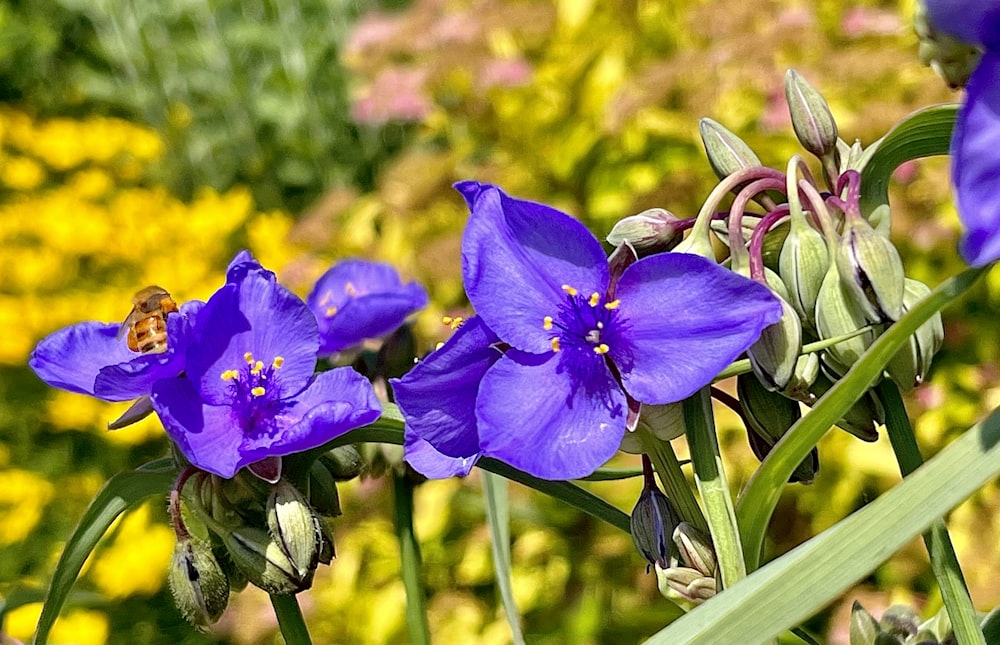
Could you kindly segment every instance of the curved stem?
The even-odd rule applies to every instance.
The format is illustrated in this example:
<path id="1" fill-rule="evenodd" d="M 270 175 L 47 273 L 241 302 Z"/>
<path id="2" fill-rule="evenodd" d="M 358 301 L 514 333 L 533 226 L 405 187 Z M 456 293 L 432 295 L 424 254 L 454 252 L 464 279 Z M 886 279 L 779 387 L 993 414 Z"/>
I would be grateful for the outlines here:
<path id="1" fill-rule="evenodd" d="M 279 628 L 286 645 L 311 645 L 312 641 L 295 595 L 282 595 L 270 594 L 271 603 L 278 621 Z"/>
<path id="2" fill-rule="evenodd" d="M 648 430 L 641 426 L 637 429 L 644 451 L 649 457 L 659 475 L 665 493 L 682 520 L 705 532 L 709 532 L 709 526 L 686 478 L 670 442 L 658 439 Z"/>

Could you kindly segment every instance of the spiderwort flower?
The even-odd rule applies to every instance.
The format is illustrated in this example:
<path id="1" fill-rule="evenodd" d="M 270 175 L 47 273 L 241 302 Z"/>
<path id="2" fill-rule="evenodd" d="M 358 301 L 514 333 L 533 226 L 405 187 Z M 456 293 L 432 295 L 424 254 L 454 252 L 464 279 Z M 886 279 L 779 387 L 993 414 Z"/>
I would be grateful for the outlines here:
<path id="1" fill-rule="evenodd" d="M 381 410 L 370 384 L 350 368 L 340 368 L 314 375 L 320 339 L 315 319 L 306 304 L 277 282 L 274 275 L 246 257 L 231 264 L 227 283 L 212 296 L 198 315 L 194 337 L 187 348 L 185 376 L 155 383 L 152 393 L 153 405 L 172 440 L 194 466 L 229 479 L 241 468 L 318 446 L 354 428 L 375 421 Z"/>
<path id="2" fill-rule="evenodd" d="M 317 318 L 321 340 L 320 355 L 328 355 L 358 345 L 366 339 L 387 335 L 402 325 L 407 316 L 426 306 L 428 298 L 424 288 L 415 282 L 403 284 L 397 271 L 391 265 L 361 260 L 344 260 L 331 267 L 316 283 L 306 302 Z"/>
<path id="3" fill-rule="evenodd" d="M 959 113 L 951 143 L 951 166 L 959 213 L 966 230 L 960 245 L 961 254 L 972 266 L 981 266 L 1000 258 L 1000 158 L 994 153 L 1000 145 L 1000 5 L 991 0 L 925 0 L 928 16 L 936 28 L 971 44 L 982 46 L 985 52 L 967 83 L 965 101 Z"/>
<path id="4" fill-rule="evenodd" d="M 466 291 L 482 322 L 503 343 L 471 343 L 476 348 L 500 347 L 506 351 L 491 364 L 486 360 L 466 362 L 468 372 L 437 380 L 442 388 L 423 383 L 425 406 L 443 415 L 436 427 L 428 410 L 414 410 L 405 393 L 406 386 L 417 390 L 421 378 L 434 378 L 429 367 L 422 377 L 419 364 L 408 382 L 396 382 L 397 398 L 411 428 L 438 451 L 450 457 L 469 457 L 475 452 L 502 460 L 539 478 L 566 479 L 585 476 L 606 461 L 618 448 L 625 430 L 630 399 L 655 404 L 679 401 L 701 388 L 757 339 L 762 329 L 780 319 L 781 306 L 767 289 L 700 257 L 687 254 L 661 254 L 644 258 L 627 267 L 613 288 L 607 259 L 598 240 L 579 222 L 552 207 L 509 197 L 495 186 L 463 181 L 456 186 L 472 210 L 463 240 L 463 273 Z M 451 359 L 462 345 L 457 342 L 438 350 Z"/>

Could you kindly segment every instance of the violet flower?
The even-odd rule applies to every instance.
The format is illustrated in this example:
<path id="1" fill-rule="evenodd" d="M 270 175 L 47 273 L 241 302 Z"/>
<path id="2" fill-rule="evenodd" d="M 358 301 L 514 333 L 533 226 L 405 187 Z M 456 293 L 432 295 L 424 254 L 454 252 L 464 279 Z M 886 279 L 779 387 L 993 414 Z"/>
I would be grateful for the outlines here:
<path id="1" fill-rule="evenodd" d="M 280 473 L 279 457 L 313 448 L 379 417 L 380 407 L 370 383 L 350 368 L 339 368 L 314 375 L 320 341 L 315 318 L 304 302 L 277 282 L 274 274 L 259 267 L 251 258 L 231 264 L 227 283 L 210 298 L 198 316 L 194 336 L 187 349 L 185 376 L 156 382 L 152 391 L 153 404 L 170 437 L 194 466 L 229 479 L 245 465 L 265 479 L 276 480 Z M 252 468 L 261 463 L 271 464 L 265 468 Z"/>
<path id="2" fill-rule="evenodd" d="M 491 456 L 540 478 L 567 479 L 587 476 L 615 453 L 625 432 L 630 401 L 659 404 L 685 399 L 706 384 L 756 340 L 763 328 L 779 320 L 782 306 L 766 288 L 700 257 L 687 254 L 661 254 L 644 258 L 627 267 L 614 285 L 602 246 L 581 223 L 549 206 L 511 198 L 494 186 L 465 181 L 457 185 L 472 211 L 463 240 L 463 273 L 466 290 L 482 324 L 451 340 L 393 386 L 410 430 L 446 457 Z"/>
<path id="3" fill-rule="evenodd" d="M 951 143 L 951 170 L 959 214 L 965 227 L 965 233 L 960 243 L 960 252 L 970 265 L 981 266 L 1000 258 L 1000 157 L 995 153 L 1000 146 L 1000 4 L 991 0 L 926 0 L 927 15 L 936 28 L 970 44 L 984 47 L 983 56 L 968 81 L 965 101 L 959 113 Z"/>
<path id="4" fill-rule="evenodd" d="M 331 267 L 316 283 L 306 302 L 317 318 L 321 340 L 320 355 L 329 355 L 361 344 L 364 340 L 385 336 L 400 327 L 408 315 L 426 306 L 428 299 L 425 289 L 415 282 L 403 284 L 397 271 L 391 265 L 361 260 L 344 260 Z"/>

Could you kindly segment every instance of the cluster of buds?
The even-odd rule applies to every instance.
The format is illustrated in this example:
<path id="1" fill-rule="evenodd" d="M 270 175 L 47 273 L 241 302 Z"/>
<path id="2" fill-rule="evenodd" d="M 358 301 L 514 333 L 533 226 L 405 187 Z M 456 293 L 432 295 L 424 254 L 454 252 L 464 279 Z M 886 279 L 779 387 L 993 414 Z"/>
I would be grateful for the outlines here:
<path id="1" fill-rule="evenodd" d="M 271 594 L 291 595 L 309 588 L 318 564 L 331 564 L 335 556 L 331 520 L 341 514 L 337 482 L 348 480 L 360 474 L 363 461 L 353 446 L 343 446 L 328 451 L 306 465 L 286 457 L 283 468 L 284 474 L 272 484 L 243 469 L 233 479 L 226 479 L 192 468 L 183 471 L 171 493 L 170 514 L 177 541 L 168 579 L 177 606 L 186 619 L 198 626 L 207 626 L 218 620 L 228 603 L 230 590 L 240 590 L 249 583 Z"/>
<path id="2" fill-rule="evenodd" d="M 888 608 L 883 614 L 881 620 L 877 620 L 855 600 L 852 609 L 850 627 L 850 644 L 856 645 L 942 645 L 955 642 L 947 612 L 943 610 L 930 620 L 924 621 L 909 607 L 897 605 Z"/>
<path id="3" fill-rule="evenodd" d="M 679 220 L 666 212 L 650 211 L 619 221 L 609 241 L 630 243 L 639 252 L 680 251 L 714 255 L 712 235 L 729 248 L 730 268 L 768 287 L 783 304 L 783 317 L 765 331 L 747 353 L 754 374 L 739 380 L 739 401 L 731 402 L 746 420 L 752 449 L 761 459 L 800 416 L 799 403 L 810 405 L 844 375 L 882 332 L 930 292 L 926 285 L 905 276 L 900 256 L 888 235 L 891 222 L 888 205 L 862 213 L 860 175 L 872 151 L 843 141 L 825 98 L 793 69 L 785 77 L 785 92 L 794 131 L 803 148 L 819 160 L 819 172 L 815 175 L 799 154 L 790 158 L 784 171 L 764 167 L 757 154 L 742 140 L 715 120 L 702 120 L 701 133 L 708 160 L 721 181 L 694 220 Z M 940 315 L 936 313 L 889 363 L 884 373 L 906 392 L 922 382 L 944 337 Z M 884 412 L 877 398 L 868 391 L 837 425 L 866 441 L 877 440 L 877 427 L 884 422 Z M 819 465 L 814 452 L 794 472 L 792 481 L 811 482 Z M 719 208 L 727 194 L 735 195 L 728 209 Z M 688 228 L 691 234 L 681 240 L 681 232 Z"/>

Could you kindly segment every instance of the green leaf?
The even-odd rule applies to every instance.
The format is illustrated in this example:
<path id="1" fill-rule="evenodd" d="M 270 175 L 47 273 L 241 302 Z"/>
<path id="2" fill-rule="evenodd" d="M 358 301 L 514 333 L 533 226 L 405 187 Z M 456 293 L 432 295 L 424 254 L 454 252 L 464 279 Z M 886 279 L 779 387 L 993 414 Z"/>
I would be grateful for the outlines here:
<path id="1" fill-rule="evenodd" d="M 958 107 L 952 104 L 928 107 L 913 113 L 898 123 L 880 140 L 865 152 L 862 171 L 861 190 L 861 205 L 863 213 L 870 214 L 877 206 L 888 203 L 888 185 L 894 171 L 904 162 L 923 157 L 948 154 L 950 142 Z"/>
<path id="2" fill-rule="evenodd" d="M 496 580 L 512 635 L 512 639 L 515 645 L 524 645 L 525 641 L 521 628 L 520 619 L 512 589 L 508 492 L 507 481 L 500 476 L 487 472 L 483 478 L 487 520 L 491 535 L 491 549 L 496 576 Z"/>
<path id="3" fill-rule="evenodd" d="M 40 616 L 34 641 L 35 645 L 43 645 L 85 561 L 112 523 L 120 514 L 137 505 L 150 496 L 167 494 L 177 474 L 169 461 L 160 460 L 135 471 L 119 473 L 109 480 L 91 503 L 73 534 L 68 541 L 56 565 Z M 162 467 L 170 464 L 170 468 Z"/>
<path id="4" fill-rule="evenodd" d="M 270 598 L 278 623 L 279 629 L 286 645 L 311 645 L 312 641 L 295 595 L 279 595 L 271 594 Z"/>
<path id="5" fill-rule="evenodd" d="M 392 471 L 396 520 L 395 525 L 400 549 L 400 558 L 401 574 L 406 594 L 406 620 L 411 644 L 416 645 L 429 645 L 431 641 L 426 609 L 426 592 L 423 585 L 421 558 L 419 544 L 414 531 L 413 520 L 414 512 L 414 482 L 409 476 Z"/>
<path id="6" fill-rule="evenodd" d="M 1000 473 L 1000 410 L 996 410 L 983 422 L 973 427 L 898 485 L 849 517 L 767 565 L 674 622 L 646 642 L 651 645 L 675 645 L 705 643 L 757 643 L 773 637 L 789 627 L 800 623 L 830 603 L 942 516 Z"/>

